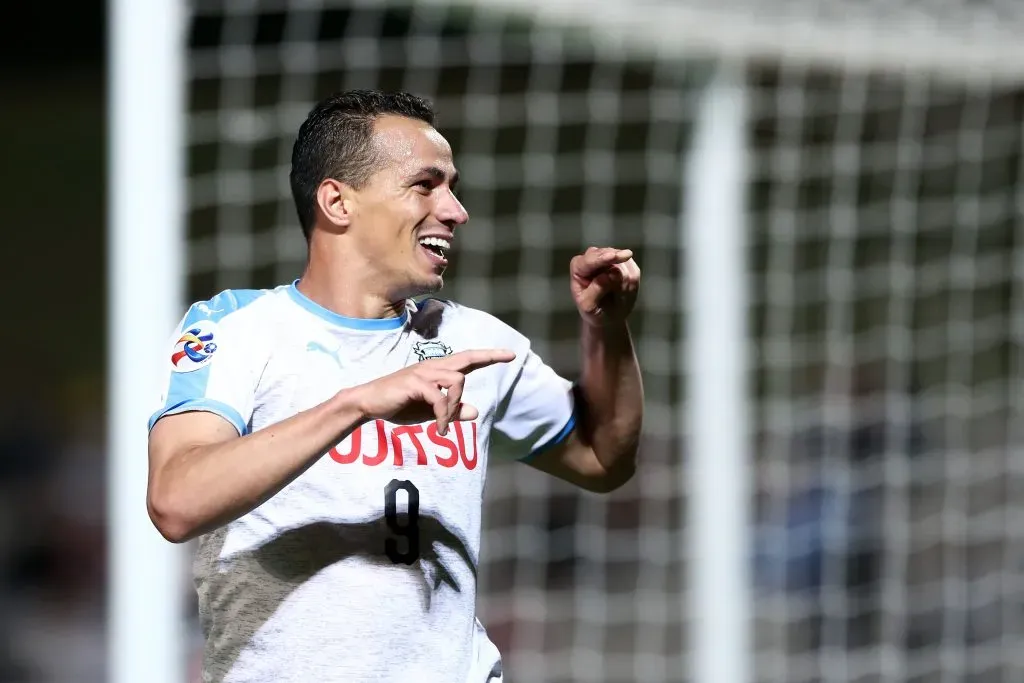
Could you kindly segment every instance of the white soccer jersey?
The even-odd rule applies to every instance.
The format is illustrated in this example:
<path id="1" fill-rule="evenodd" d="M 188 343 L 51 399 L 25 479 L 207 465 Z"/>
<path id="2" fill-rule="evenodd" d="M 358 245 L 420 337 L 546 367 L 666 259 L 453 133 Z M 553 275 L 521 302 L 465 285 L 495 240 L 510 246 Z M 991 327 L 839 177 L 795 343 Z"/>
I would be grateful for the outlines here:
<path id="1" fill-rule="evenodd" d="M 355 683 L 359 682 L 490 683 L 501 680 L 501 658 L 474 614 L 485 472 L 491 455 L 524 459 L 566 438 L 574 427 L 572 386 L 541 361 L 523 335 L 486 313 L 448 302 L 410 303 L 401 318 L 374 320 L 345 318 L 318 305 L 299 292 L 294 284 L 270 290 L 229 290 L 191 307 L 174 334 L 166 387 L 149 427 L 162 416 L 188 411 L 209 411 L 224 417 L 244 436 L 325 401 L 341 389 L 363 384 L 422 360 L 469 349 L 509 348 L 517 359 L 468 374 L 463 399 L 481 411 L 477 420 L 452 424 L 446 437 L 438 434 L 434 422 L 403 426 L 380 420 L 367 422 L 266 503 L 237 520 L 200 538 L 193 566 L 205 643 L 203 681 L 221 683 Z"/>

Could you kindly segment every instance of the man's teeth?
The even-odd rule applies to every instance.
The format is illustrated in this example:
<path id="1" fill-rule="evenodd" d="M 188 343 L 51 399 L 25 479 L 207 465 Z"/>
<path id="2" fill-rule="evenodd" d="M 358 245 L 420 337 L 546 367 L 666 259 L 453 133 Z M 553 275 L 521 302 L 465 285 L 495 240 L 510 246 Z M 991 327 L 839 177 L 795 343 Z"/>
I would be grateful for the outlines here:
<path id="1" fill-rule="evenodd" d="M 419 239 L 419 243 L 425 247 L 435 247 L 444 255 L 451 247 L 450 241 L 437 237 L 427 237 Z"/>

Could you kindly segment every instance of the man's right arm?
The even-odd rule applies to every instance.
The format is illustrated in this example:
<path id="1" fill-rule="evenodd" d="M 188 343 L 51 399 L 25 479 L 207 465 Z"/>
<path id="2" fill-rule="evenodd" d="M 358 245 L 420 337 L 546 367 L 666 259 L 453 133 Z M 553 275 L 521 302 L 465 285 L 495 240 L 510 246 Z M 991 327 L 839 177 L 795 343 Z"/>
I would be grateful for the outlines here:
<path id="1" fill-rule="evenodd" d="M 321 456 L 358 427 L 364 419 L 351 391 L 342 391 L 324 403 L 259 431 L 239 437 L 235 427 L 219 415 L 209 412 L 185 412 L 166 416 L 157 421 L 149 435 L 149 480 L 146 503 L 153 523 L 167 540 L 178 543 L 187 541 L 246 514 L 274 495 L 306 470 Z"/>
<path id="2" fill-rule="evenodd" d="M 243 516 L 276 494 L 365 421 L 377 418 L 403 423 L 419 423 L 433 418 L 444 435 L 451 421 L 477 419 L 479 410 L 461 402 L 466 373 L 515 358 L 515 354 L 504 350 L 462 351 L 445 358 L 421 362 L 367 384 L 343 390 L 322 404 L 242 437 L 228 420 L 213 412 L 192 411 L 166 415 L 157 420 L 150 432 L 148 506 L 150 517 L 163 536 L 173 542 L 184 542 Z"/>

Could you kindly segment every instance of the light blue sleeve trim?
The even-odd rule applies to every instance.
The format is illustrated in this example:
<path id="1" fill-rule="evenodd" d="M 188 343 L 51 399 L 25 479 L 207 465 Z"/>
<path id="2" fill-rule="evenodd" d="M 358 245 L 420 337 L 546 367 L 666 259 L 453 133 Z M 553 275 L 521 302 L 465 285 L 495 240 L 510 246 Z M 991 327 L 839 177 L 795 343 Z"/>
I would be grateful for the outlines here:
<path id="1" fill-rule="evenodd" d="M 548 441 L 534 449 L 531 453 L 519 459 L 521 462 L 528 463 L 543 453 L 564 442 L 572 433 L 576 426 L 576 416 L 574 411 L 569 418 L 558 434 Z"/>
<path id="2" fill-rule="evenodd" d="M 163 415 L 199 410 L 218 414 L 232 423 L 241 434 L 246 434 L 247 427 L 238 410 L 225 402 L 206 396 L 210 367 L 208 365 L 191 372 L 172 372 L 165 403 L 149 420 L 149 430 Z M 220 323 L 228 316 L 251 304 L 266 294 L 269 290 L 225 290 L 206 301 L 197 302 L 190 307 L 183 320 L 182 329 L 186 329 L 198 322 L 204 320 Z"/>
<path id="3" fill-rule="evenodd" d="M 187 412 L 209 412 L 220 416 L 233 425 L 241 437 L 248 433 L 248 426 L 237 410 L 225 403 L 207 398 L 196 398 L 181 401 L 175 404 L 162 407 L 149 420 L 148 427 L 150 431 L 157 421 L 165 416 Z"/>

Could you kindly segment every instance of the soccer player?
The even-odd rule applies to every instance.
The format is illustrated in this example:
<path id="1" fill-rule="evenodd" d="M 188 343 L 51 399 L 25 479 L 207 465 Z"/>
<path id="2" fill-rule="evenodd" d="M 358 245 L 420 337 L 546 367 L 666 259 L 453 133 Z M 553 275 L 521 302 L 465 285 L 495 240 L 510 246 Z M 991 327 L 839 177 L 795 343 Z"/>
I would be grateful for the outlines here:
<path id="1" fill-rule="evenodd" d="M 593 492 L 611 492 L 633 474 L 643 411 L 642 381 L 626 320 L 636 299 L 641 274 L 628 249 L 590 248 L 569 263 L 569 284 L 581 317 L 582 374 L 575 385 L 560 377 L 539 358 L 523 335 L 484 312 L 439 299 L 412 300 L 440 289 L 449 251 L 469 216 L 455 193 L 458 177 L 449 145 L 436 129 L 430 104 L 410 94 L 354 91 L 332 96 L 316 106 L 301 127 L 293 148 L 291 183 L 299 220 L 308 243 L 308 262 L 299 280 L 268 290 L 228 290 L 190 307 L 170 341 L 165 389 L 150 421 L 148 509 L 155 526 L 173 543 L 199 538 L 193 568 L 205 641 L 203 681 L 222 683 L 318 683 L 345 682 L 492 683 L 502 680 L 501 657 L 474 614 L 485 472 L 491 458 L 512 457 Z"/>

